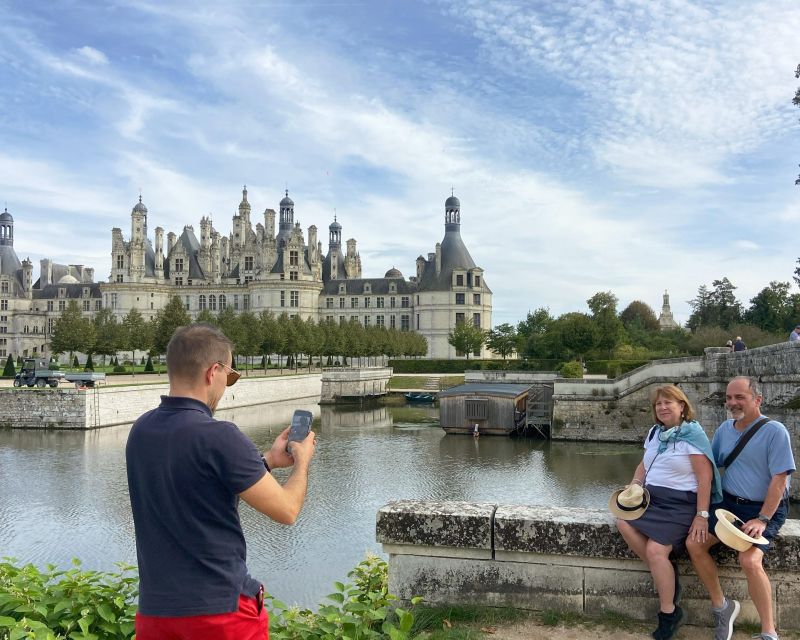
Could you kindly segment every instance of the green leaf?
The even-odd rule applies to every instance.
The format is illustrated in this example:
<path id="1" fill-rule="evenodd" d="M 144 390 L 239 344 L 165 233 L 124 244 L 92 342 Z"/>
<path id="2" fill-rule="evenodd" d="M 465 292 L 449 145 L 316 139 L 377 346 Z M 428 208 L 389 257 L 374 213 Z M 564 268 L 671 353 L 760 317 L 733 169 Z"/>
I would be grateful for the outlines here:
<path id="1" fill-rule="evenodd" d="M 16 620 L 13 618 L 5 616 L 0 616 L 0 628 L 10 628 L 16 625 Z"/>
<path id="2" fill-rule="evenodd" d="M 345 585 L 341 582 L 336 581 L 335 583 L 334 581 L 334 586 L 337 591 L 342 592 L 345 590 Z"/>
<path id="3" fill-rule="evenodd" d="M 97 613 L 105 620 L 109 622 L 116 622 L 116 617 L 112 610 L 106 603 L 101 603 L 97 608 Z"/>
<path id="4" fill-rule="evenodd" d="M 336 593 L 330 594 L 325 597 L 328 599 L 339 603 L 343 603 L 345 598 L 344 594 L 340 593 Z"/>

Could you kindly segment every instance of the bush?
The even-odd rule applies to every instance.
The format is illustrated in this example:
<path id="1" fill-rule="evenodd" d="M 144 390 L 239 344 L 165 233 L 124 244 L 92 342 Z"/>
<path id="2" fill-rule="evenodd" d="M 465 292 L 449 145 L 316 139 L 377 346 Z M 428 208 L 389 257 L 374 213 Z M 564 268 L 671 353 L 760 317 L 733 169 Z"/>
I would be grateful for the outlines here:
<path id="1" fill-rule="evenodd" d="M 147 360 L 145 365 L 144 372 L 153 372 L 154 370 L 151 356 L 148 354 Z"/>
<path id="2" fill-rule="evenodd" d="M 87 370 L 94 371 L 94 365 L 93 361 L 92 356 L 93 355 L 89 354 L 85 365 L 85 369 Z"/>
<path id="3" fill-rule="evenodd" d="M 583 364 L 578 361 L 571 361 L 563 364 L 559 370 L 559 375 L 563 378 L 571 378 L 576 379 L 583 378 Z"/>
<path id="4" fill-rule="evenodd" d="M 60 571 L 50 564 L 43 573 L 32 564 L 18 567 L 10 562 L 0 562 L 0 593 L 4 594 L 0 601 L 0 637 L 52 640 L 59 638 L 102 638 L 125 639 L 133 637 L 136 607 L 135 600 L 138 594 L 137 579 L 132 575 L 135 568 L 119 563 L 120 574 L 80 570 L 80 561 L 73 560 L 74 569 Z"/>
<path id="5" fill-rule="evenodd" d="M 80 366 L 80 364 L 77 356 L 76 354 L 73 358 L 72 367 L 75 368 L 79 368 Z"/>
<path id="6" fill-rule="evenodd" d="M 127 373 L 127 369 L 125 366 L 119 365 L 115 365 L 113 368 L 113 372 L 116 373 Z"/>
<path id="7" fill-rule="evenodd" d="M 2 376 L 7 377 L 13 378 L 16 374 L 16 369 L 15 369 L 13 357 L 9 354 L 6 361 Z"/>

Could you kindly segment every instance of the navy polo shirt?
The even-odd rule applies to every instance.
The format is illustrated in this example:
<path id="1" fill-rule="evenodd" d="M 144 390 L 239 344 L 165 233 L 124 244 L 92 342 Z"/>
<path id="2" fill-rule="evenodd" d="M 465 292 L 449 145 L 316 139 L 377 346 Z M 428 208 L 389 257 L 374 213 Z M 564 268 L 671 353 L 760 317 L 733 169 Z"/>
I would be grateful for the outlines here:
<path id="1" fill-rule="evenodd" d="M 258 448 L 233 423 L 214 419 L 208 405 L 191 398 L 162 396 L 160 406 L 140 417 L 131 428 L 126 448 L 128 484 L 134 521 L 140 582 L 139 611 L 144 615 L 172 617 L 236 612 L 240 594 L 255 596 L 260 585 L 248 575 L 246 564 L 246 545 L 238 513 L 238 494 L 251 487 L 266 474 Z"/>

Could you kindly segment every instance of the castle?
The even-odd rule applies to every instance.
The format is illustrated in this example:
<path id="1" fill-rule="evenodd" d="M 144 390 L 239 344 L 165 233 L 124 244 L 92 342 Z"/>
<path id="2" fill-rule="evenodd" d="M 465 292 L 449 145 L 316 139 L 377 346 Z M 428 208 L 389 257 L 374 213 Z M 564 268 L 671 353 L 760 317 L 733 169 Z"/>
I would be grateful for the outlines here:
<path id="1" fill-rule="evenodd" d="M 148 234 L 148 210 L 141 197 L 131 210 L 131 237 L 126 241 L 119 227 L 112 230 L 112 261 L 109 282 L 94 283 L 92 269 L 77 265 L 60 265 L 42 259 L 39 279 L 34 284 L 30 260 L 20 262 L 13 249 L 13 217 L 6 211 L 0 218 L 0 356 L 47 354 L 47 334 L 69 299 L 77 299 L 86 317 L 103 308 L 110 309 L 119 322 L 134 307 L 148 320 L 177 295 L 193 318 L 205 310 L 215 314 L 229 306 L 235 311 L 285 313 L 307 319 L 345 323 L 355 318 L 362 324 L 417 331 L 428 340 L 428 358 L 452 358 L 461 356 L 447 342 L 448 334 L 458 322 L 469 321 L 485 329 L 491 328 L 492 292 L 485 283 L 483 270 L 475 264 L 460 235 L 461 216 L 459 199 L 452 194 L 445 200 L 445 235 L 434 251 L 416 259 L 415 274 L 407 279 L 394 267 L 381 278 L 362 278 L 362 263 L 353 238 L 342 245 L 342 226 L 336 219 L 329 225 L 328 249 L 325 253 L 315 225 L 308 227 L 306 236 L 294 218 L 294 203 L 287 192 L 279 204 L 279 213 L 268 207 L 263 213 L 263 221 L 253 225 L 246 186 L 227 237 L 217 232 L 208 216 L 201 219 L 199 241 L 192 226 L 185 226 L 180 235 L 168 232 L 156 226 L 153 244 Z M 491 354 L 475 352 L 474 357 Z"/>

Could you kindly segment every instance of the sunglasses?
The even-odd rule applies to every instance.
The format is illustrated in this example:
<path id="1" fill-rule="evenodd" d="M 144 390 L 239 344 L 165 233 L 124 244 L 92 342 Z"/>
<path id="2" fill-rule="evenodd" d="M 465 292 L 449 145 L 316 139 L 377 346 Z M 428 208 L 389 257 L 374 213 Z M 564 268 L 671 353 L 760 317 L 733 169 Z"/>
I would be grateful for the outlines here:
<path id="1" fill-rule="evenodd" d="M 223 367 L 228 370 L 227 377 L 226 386 L 230 387 L 236 383 L 239 379 L 241 377 L 241 373 L 229 366 L 220 361 L 216 362 Z"/>

